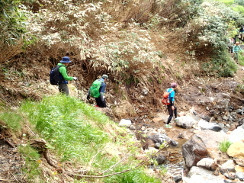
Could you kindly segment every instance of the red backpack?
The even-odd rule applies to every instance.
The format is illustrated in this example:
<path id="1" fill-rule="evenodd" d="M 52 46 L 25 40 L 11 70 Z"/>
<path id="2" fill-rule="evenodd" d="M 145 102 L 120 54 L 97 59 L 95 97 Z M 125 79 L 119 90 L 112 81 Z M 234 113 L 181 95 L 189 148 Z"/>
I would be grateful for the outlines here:
<path id="1" fill-rule="evenodd" d="M 169 97 L 170 94 L 173 90 L 169 92 L 165 91 L 163 95 L 162 102 L 164 105 L 169 105 L 170 104 Z"/>

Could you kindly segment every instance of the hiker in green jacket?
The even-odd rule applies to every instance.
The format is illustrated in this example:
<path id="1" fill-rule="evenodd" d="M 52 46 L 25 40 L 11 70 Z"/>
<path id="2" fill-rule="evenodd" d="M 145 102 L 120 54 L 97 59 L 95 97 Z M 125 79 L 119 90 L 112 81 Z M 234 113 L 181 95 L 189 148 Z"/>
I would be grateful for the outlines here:
<path id="1" fill-rule="evenodd" d="M 58 66 L 60 66 L 59 71 L 60 72 L 61 82 L 59 84 L 59 91 L 64 94 L 69 95 L 69 90 L 67 85 L 69 80 L 77 80 L 77 77 L 72 77 L 68 76 L 67 72 L 67 68 L 66 68 L 71 62 L 69 57 L 65 56 L 65 58 L 64 56 L 60 62 L 59 64 L 58 62 Z"/>
<path id="2" fill-rule="evenodd" d="M 239 52 L 243 51 L 242 50 L 239 44 L 239 42 L 236 42 L 236 43 L 233 47 L 234 61 L 235 59 L 237 63 L 239 63 L 239 59 L 238 56 Z"/>
<path id="3" fill-rule="evenodd" d="M 91 95 L 94 99 L 95 97 L 96 103 L 97 104 L 96 107 L 104 108 L 107 107 L 105 99 L 106 85 L 105 81 L 108 79 L 108 75 L 104 74 L 103 74 L 101 78 L 96 80 L 93 82 L 91 87 L 89 88 L 87 96 L 87 100 L 89 100 Z"/>

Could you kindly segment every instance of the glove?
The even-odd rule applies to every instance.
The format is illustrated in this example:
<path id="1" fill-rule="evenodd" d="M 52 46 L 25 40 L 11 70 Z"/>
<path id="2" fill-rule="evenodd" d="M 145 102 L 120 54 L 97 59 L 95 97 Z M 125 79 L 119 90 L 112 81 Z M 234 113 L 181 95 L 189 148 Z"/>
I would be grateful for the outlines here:
<path id="1" fill-rule="evenodd" d="M 76 82 L 77 78 L 78 77 L 73 77 L 73 81 L 74 79 Z"/>

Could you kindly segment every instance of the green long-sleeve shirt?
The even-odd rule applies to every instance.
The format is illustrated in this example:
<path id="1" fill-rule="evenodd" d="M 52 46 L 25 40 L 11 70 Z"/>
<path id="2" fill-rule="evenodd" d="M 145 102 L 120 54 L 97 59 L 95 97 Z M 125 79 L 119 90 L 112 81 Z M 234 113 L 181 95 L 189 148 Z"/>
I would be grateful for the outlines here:
<path id="1" fill-rule="evenodd" d="M 68 76 L 66 66 L 64 64 L 60 63 L 58 63 L 58 66 L 63 66 L 59 68 L 59 71 L 62 75 L 64 79 L 64 80 L 68 81 L 69 80 L 73 80 L 73 77 Z"/>

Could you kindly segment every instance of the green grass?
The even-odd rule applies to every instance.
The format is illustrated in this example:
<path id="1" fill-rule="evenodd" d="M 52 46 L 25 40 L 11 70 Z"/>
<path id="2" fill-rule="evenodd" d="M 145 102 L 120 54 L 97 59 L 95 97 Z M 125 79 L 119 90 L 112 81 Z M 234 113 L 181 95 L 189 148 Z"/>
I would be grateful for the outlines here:
<path id="1" fill-rule="evenodd" d="M 215 0 L 221 2 L 229 6 L 234 4 L 234 0 Z"/>
<path id="2" fill-rule="evenodd" d="M 19 146 L 18 148 L 20 153 L 21 153 L 25 160 L 25 163 L 22 167 L 23 173 L 28 177 L 26 177 L 28 181 L 33 182 L 31 181 L 38 182 L 43 182 L 43 183 L 45 182 L 40 180 L 42 180 L 41 175 L 41 170 L 39 166 L 40 164 L 40 154 L 34 149 L 31 146 L 27 145 L 25 146 Z M 36 180 L 38 179 L 39 181 Z M 37 181 L 34 181 L 35 180 Z"/>
<path id="3" fill-rule="evenodd" d="M 108 174 L 121 171 L 132 168 L 132 171 L 106 178 L 104 178 L 104 182 L 137 183 L 156 183 L 160 182 L 159 180 L 146 174 L 144 171 L 144 167 L 133 169 L 140 161 L 134 158 L 134 154 L 139 153 L 139 148 L 134 145 L 134 142 L 131 137 L 125 129 L 119 127 L 105 115 L 98 111 L 93 107 L 77 99 L 58 94 L 57 96 L 47 97 L 40 102 L 27 101 L 21 105 L 21 111 L 26 117 L 35 129 L 38 134 L 48 142 L 48 146 L 50 150 L 58 154 L 60 158 L 63 162 L 69 161 L 70 163 L 84 167 L 89 167 L 89 175 L 95 175 L 109 169 Z M 109 168 L 116 164 L 119 161 L 121 161 L 121 157 L 115 154 L 122 149 L 124 150 L 119 152 L 128 155 L 128 160 L 120 163 L 110 170 Z M 86 180 L 81 180 L 77 182 L 83 182 Z M 116 137 L 116 142 L 113 141 Z"/>
<path id="4" fill-rule="evenodd" d="M 116 176 L 109 177 L 104 180 L 105 183 L 161 183 L 161 181 L 149 176 L 144 173 L 142 168 L 139 168 Z M 118 171 L 118 172 L 123 170 L 121 168 L 116 170 Z"/>
<path id="5" fill-rule="evenodd" d="M 231 144 L 232 143 L 228 141 L 225 141 L 221 142 L 219 146 L 219 150 L 222 152 L 227 152 L 227 151 Z"/>
<path id="6" fill-rule="evenodd" d="M 42 137 L 47 139 L 51 145 L 55 148 L 62 157 L 62 161 L 68 160 L 73 158 L 86 157 L 90 160 L 89 156 L 93 156 L 93 153 L 89 152 L 95 152 L 103 146 L 109 139 L 107 134 L 103 132 L 103 125 L 107 122 L 109 122 L 109 119 L 98 111 L 97 111 L 92 107 L 81 102 L 73 98 L 59 95 L 61 96 L 50 97 L 44 98 L 40 103 L 30 102 L 30 101 L 23 104 L 21 108 L 23 112 L 27 114 L 31 123 L 35 126 L 37 131 L 41 134 Z M 91 120 L 97 121 L 96 125 L 91 125 Z"/>
<path id="7" fill-rule="evenodd" d="M 0 113 L 0 120 L 4 122 L 8 128 L 9 128 L 14 131 L 18 131 L 22 128 L 21 127 L 22 116 L 21 116 L 18 114 L 14 112 L 4 112 Z"/>
<path id="8" fill-rule="evenodd" d="M 237 6 L 232 7 L 233 10 L 242 14 L 243 16 L 244 14 L 244 7 L 240 5 L 235 5 Z"/>
<path id="9" fill-rule="evenodd" d="M 244 53 L 240 53 L 242 54 L 239 54 L 239 64 L 242 66 L 244 66 L 244 54 L 243 56 Z"/>

